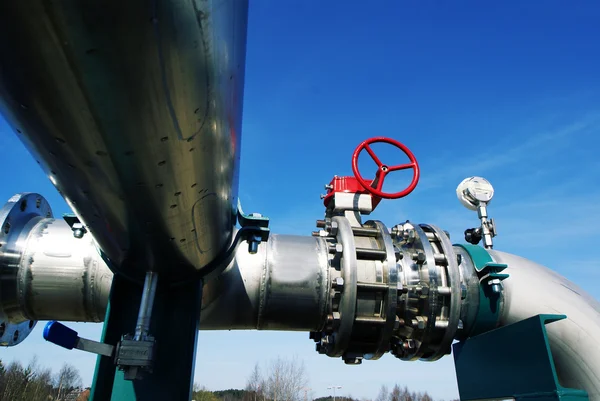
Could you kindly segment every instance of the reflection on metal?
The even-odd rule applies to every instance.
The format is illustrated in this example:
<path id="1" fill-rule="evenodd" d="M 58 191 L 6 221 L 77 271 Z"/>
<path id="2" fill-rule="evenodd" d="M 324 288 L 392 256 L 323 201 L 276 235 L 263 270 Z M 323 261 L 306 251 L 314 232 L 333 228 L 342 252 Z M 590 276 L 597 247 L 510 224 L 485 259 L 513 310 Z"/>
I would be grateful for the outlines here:
<path id="1" fill-rule="evenodd" d="M 0 210 L 0 297 L 2 301 L 0 305 L 0 346 L 13 346 L 18 344 L 26 338 L 35 326 L 36 322 L 27 318 L 23 311 L 27 306 L 26 300 L 30 294 L 23 285 L 27 277 L 23 275 L 24 271 L 19 267 L 23 259 L 28 259 L 25 246 L 28 237 L 35 236 L 35 228 L 38 223 L 48 217 L 52 217 L 52 212 L 50 206 L 40 195 L 25 193 L 14 195 Z"/>
<path id="2" fill-rule="evenodd" d="M 74 237 L 72 230 L 65 221 L 52 218 L 50 207 L 44 198 L 37 194 L 16 194 L 3 208 L 3 229 L 0 235 L 0 269 L 2 276 L 0 291 L 0 305 L 4 323 L 54 319 L 59 314 L 61 320 L 95 322 L 103 321 L 113 275 L 100 256 L 92 237 L 87 235 L 80 239 Z M 26 331 L 20 331 L 23 336 Z"/>
<path id="3" fill-rule="evenodd" d="M 521 257 L 494 250 L 489 252 L 495 262 L 509 265 L 505 272 L 511 276 L 503 282 L 505 302 L 500 315 L 500 326 L 516 323 L 537 314 L 554 314 L 558 313 L 566 315 L 566 319 L 547 325 L 546 329 L 560 382 L 564 387 L 587 390 L 590 400 L 600 400 L 600 303 L 576 285 L 547 268 Z M 572 267 L 577 268 L 576 262 Z"/>
<path id="4" fill-rule="evenodd" d="M 200 319 L 203 329 L 305 330 L 316 343 L 319 352 L 354 365 L 390 352 L 401 359 L 435 361 L 450 352 L 451 343 L 543 313 L 565 313 L 567 318 L 548 327 L 547 334 L 561 384 L 587 391 L 591 401 L 600 401 L 600 308 L 596 301 L 559 276 L 524 259 L 491 250 L 495 228 L 486 211 L 492 190 L 459 192 L 459 197 L 478 210 L 482 227 L 471 230 L 471 243 L 481 236 L 487 249 L 452 246 L 446 233 L 435 226 L 405 222 L 389 230 L 381 221 L 363 221 L 383 197 L 402 197 L 415 188 L 419 174 L 417 161 L 403 144 L 412 163 L 387 166 L 365 147 L 379 168 L 372 182 L 357 176 L 334 179 L 325 200 L 326 212 L 314 237 L 269 235 L 264 217 L 239 214 L 242 227 L 235 233 L 248 1 L 223 0 L 150 2 L 141 0 L 121 1 L 33 1 L 0 3 L 0 51 L 4 60 L 0 77 L 0 110 L 76 214 L 72 224 L 53 219 L 47 202 L 37 194 L 17 194 L 0 211 L 0 345 L 16 345 L 28 335 L 38 319 L 105 321 L 101 347 L 115 347 L 116 360 L 99 356 L 92 394 L 95 400 L 189 400 Z M 389 171 L 414 168 L 412 185 L 400 193 L 382 193 L 383 178 Z M 127 381 L 149 365 L 143 381 Z M 482 265 L 477 251 L 490 259 Z M 135 369 L 118 372 L 116 365 Z M 249 247 L 236 247 L 243 238 Z"/>
<path id="5" fill-rule="evenodd" d="M 365 359 L 376 359 L 388 351 L 404 360 L 436 360 L 448 353 L 453 340 L 463 341 L 470 337 L 541 314 L 559 311 L 567 315 L 566 319 L 548 326 L 547 330 L 559 380 L 563 386 L 587 391 L 591 400 L 598 400 L 600 377 L 600 344 L 600 305 L 577 287 L 547 269 L 519 257 L 470 245 L 452 246 L 446 233 L 435 226 L 405 222 L 389 230 L 378 220 L 352 226 L 344 216 L 318 221 L 319 235 L 310 237 L 273 235 L 253 253 L 249 246 L 238 247 L 233 262 L 222 272 L 205 283 L 202 301 L 201 330 L 243 329 L 310 331 L 320 353 L 342 357 L 346 363 L 356 364 Z M 5 277 L 23 277 L 22 281 L 3 280 L 0 301 L 5 320 L 22 325 L 41 319 L 102 321 L 113 277 L 89 234 L 78 240 L 66 221 L 51 219 L 46 201 L 38 194 L 27 194 L 27 205 L 21 206 L 22 195 L 16 195 L 2 210 L 11 212 L 9 234 L 2 237 L 2 271 Z M 504 277 L 505 289 L 494 293 L 491 284 L 498 274 Z M 28 206 L 40 204 L 41 214 L 29 214 Z M 129 312 L 135 319 L 138 309 Z M 128 319 L 120 317 L 122 326 Z"/>
<path id="6" fill-rule="evenodd" d="M 191 2 L 179 0 L 165 2 L 125 1 L 48 2 L 37 0 L 0 5 L 0 51 L 4 60 L 0 77 L 0 111 L 29 149 L 117 269 L 135 270 L 141 281 L 149 262 L 168 272 L 164 276 L 180 279 L 214 259 L 230 241 L 235 218 L 244 76 L 247 11 L 246 1 L 213 1 Z"/>

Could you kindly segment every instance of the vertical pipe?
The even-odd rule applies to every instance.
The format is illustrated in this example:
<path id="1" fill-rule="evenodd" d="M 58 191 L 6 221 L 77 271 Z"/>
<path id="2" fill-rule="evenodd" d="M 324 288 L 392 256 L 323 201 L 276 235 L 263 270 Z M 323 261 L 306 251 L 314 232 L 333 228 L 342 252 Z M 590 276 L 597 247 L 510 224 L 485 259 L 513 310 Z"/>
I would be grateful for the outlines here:
<path id="1" fill-rule="evenodd" d="M 146 273 L 138 317 L 136 327 L 134 339 L 137 340 L 142 340 L 147 336 L 149 331 L 153 305 L 156 293 L 156 289 L 158 281 L 158 275 L 154 272 L 150 271 Z"/>

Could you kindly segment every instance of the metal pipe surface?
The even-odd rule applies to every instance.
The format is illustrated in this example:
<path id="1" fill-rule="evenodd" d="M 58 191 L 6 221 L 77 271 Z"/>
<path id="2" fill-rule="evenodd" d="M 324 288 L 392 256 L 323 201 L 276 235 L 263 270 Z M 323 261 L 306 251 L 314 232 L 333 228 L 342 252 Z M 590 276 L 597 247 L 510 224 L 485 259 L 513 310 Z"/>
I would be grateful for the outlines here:
<path id="1" fill-rule="evenodd" d="M 332 280 L 328 259 L 329 245 L 322 237 L 272 235 L 268 242 L 260 245 L 257 254 L 250 254 L 246 246 L 239 246 L 234 263 L 204 285 L 200 328 L 206 330 L 259 329 L 266 330 L 319 331 L 328 319 L 327 312 Z M 71 229 L 63 220 L 36 217 L 18 234 L 19 248 L 16 255 L 5 255 L 3 271 L 10 268 L 14 289 L 4 280 L 0 293 L 0 305 L 8 322 L 48 320 L 99 322 L 103 320 L 113 275 L 98 253 L 91 235 L 87 234 L 81 239 L 75 238 Z M 567 319 L 546 326 L 560 382 L 563 386 L 587 390 L 591 401 L 600 400 L 600 317 L 600 304 L 582 290 L 553 271 L 521 257 L 489 249 L 494 261 L 509 265 L 505 272 L 511 276 L 504 283 L 504 305 L 500 315 L 500 325 L 508 325 L 538 314 L 567 314 Z M 453 250 L 461 256 L 462 277 L 467 290 L 461 305 L 461 318 L 464 323 L 464 332 L 468 332 L 478 306 L 478 281 L 468 255 L 458 246 Z M 361 289 L 378 287 L 358 282 Z M 383 321 L 371 320 L 370 324 L 382 325 Z"/>
<path id="2" fill-rule="evenodd" d="M 204 285 L 200 326 L 202 330 L 247 329 L 301 331 L 317 330 L 323 325 L 326 315 L 326 307 L 329 301 L 330 282 L 326 242 L 320 238 L 288 235 L 271 235 L 269 242 L 260 244 L 258 253 L 253 255 L 248 253 L 247 247 L 241 246 L 236 254 L 235 262 L 216 278 Z"/>
<path id="3" fill-rule="evenodd" d="M 203 292 L 201 323 L 201 330 L 248 329 L 311 331 L 320 328 L 324 320 L 329 290 L 329 279 L 326 244 L 322 238 L 281 235 L 272 235 L 269 241 L 260 245 L 257 254 L 250 254 L 246 245 L 239 247 L 234 261 L 223 272 L 206 283 Z M 80 239 L 74 237 L 71 229 L 65 221 L 48 218 L 39 220 L 21 243 L 22 247 L 18 265 L 14 266 L 15 276 L 20 277 L 20 281 L 12 283 L 16 290 L 0 292 L 0 305 L 7 303 L 17 306 L 6 309 L 9 321 L 47 320 L 103 322 L 113 275 L 98 253 L 95 243 L 89 233 Z M 152 273 L 150 293 L 156 285 L 156 273 Z M 6 298 L 11 294 L 19 294 L 15 300 Z"/>
<path id="4" fill-rule="evenodd" d="M 546 326 L 550 345 L 561 385 L 568 388 L 584 389 L 588 394 L 590 401 L 600 401 L 600 303 L 580 288 L 550 269 L 518 256 L 494 250 L 488 250 L 497 263 L 506 263 L 509 267 L 504 271 L 511 276 L 503 281 L 505 294 L 505 303 L 501 315 L 501 326 L 514 323 L 538 314 L 565 314 L 567 318 Z"/>
<path id="5" fill-rule="evenodd" d="M 22 243 L 21 254 L 15 267 L 14 281 L 10 281 L 15 288 L 16 297 L 12 299 L 6 298 L 11 294 L 7 291 L 9 282 L 5 282 L 6 287 L 0 293 L 0 300 L 8 320 L 14 322 L 26 320 L 60 320 L 69 321 L 100 322 L 104 320 L 113 275 L 101 257 L 91 236 L 87 235 L 80 239 L 74 237 L 71 229 L 65 221 L 48 218 L 36 220 L 34 226 L 25 228 Z"/>
<path id="6" fill-rule="evenodd" d="M 148 264 L 156 266 L 162 277 L 179 280 L 213 260 L 231 240 L 237 199 L 248 4 L 245 0 L 169 1 L 58 1 L 33 0 L 22 2 L 1 2 L 0 7 L 0 111 L 37 160 L 53 183 L 97 240 L 100 247 L 116 268 L 126 269 L 141 280 Z"/>
<path id="7" fill-rule="evenodd" d="M 137 320 L 134 340 L 142 340 L 147 335 L 150 328 L 150 322 L 158 281 L 158 274 L 149 270 L 146 274 L 142 296 L 140 304 L 140 308 Z"/>

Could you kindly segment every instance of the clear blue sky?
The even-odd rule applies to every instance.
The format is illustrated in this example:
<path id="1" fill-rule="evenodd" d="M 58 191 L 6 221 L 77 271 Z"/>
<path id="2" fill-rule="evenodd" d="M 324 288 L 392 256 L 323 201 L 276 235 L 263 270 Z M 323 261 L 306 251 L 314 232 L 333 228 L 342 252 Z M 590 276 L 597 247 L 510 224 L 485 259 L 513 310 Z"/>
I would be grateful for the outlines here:
<path id="1" fill-rule="evenodd" d="M 245 209 L 270 215 L 275 233 L 309 234 L 323 210 L 319 195 L 334 174 L 351 175 L 350 156 L 357 143 L 371 136 L 391 136 L 412 148 L 422 167 L 422 182 L 410 197 L 395 201 L 383 201 L 374 216 L 390 225 L 407 220 L 436 224 L 450 231 L 455 242 L 461 242 L 463 230 L 476 224 L 476 215 L 463 209 L 454 196 L 456 185 L 465 177 L 479 174 L 491 180 L 497 191 L 489 209 L 499 228 L 495 248 L 523 256 L 551 267 L 600 299 L 600 258 L 595 251 L 599 242 L 600 160 L 598 153 L 600 126 L 600 4 L 596 2 L 530 1 L 487 2 L 471 1 L 434 2 L 400 1 L 359 2 L 253 1 L 250 10 L 240 192 Z M 201 332 L 195 380 L 211 389 L 241 388 L 256 361 L 294 354 L 306 362 L 314 396 L 328 395 L 327 385 L 343 385 L 342 394 L 374 398 L 381 384 L 399 383 L 416 390 L 428 390 L 436 399 L 458 397 L 451 356 L 435 363 L 401 362 L 390 356 L 354 368 L 317 354 L 306 333 L 240 332 Z M 7 125 L 0 120 L 0 200 L 22 191 L 39 192 L 49 199 L 57 215 L 68 208 Z M 91 383 L 94 357 L 60 349 L 41 340 L 42 323 L 20 347 L 0 350 L 0 358 L 27 360 L 36 353 L 42 364 L 56 369 L 67 359 L 81 369 L 85 383 Z M 84 336 L 99 338 L 100 325 L 72 324 Z M 391 184 L 402 185 L 400 174 Z"/>

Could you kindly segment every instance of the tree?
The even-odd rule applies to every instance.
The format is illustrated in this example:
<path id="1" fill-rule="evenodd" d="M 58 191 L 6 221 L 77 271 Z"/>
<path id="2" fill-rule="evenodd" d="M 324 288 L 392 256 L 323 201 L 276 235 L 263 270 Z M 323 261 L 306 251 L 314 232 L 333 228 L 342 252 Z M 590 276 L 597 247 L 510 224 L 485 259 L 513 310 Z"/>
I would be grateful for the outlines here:
<path id="1" fill-rule="evenodd" d="M 70 392 L 78 388 L 80 388 L 82 383 L 81 378 L 77 369 L 71 365 L 66 362 L 62 367 L 58 374 L 56 378 L 57 398 L 59 399 Z"/>
<path id="2" fill-rule="evenodd" d="M 308 379 L 305 366 L 303 362 L 296 359 L 289 359 L 277 358 L 266 365 L 262 375 L 260 368 L 257 363 L 247 381 L 246 388 L 251 394 L 251 401 L 262 401 L 266 400 L 279 401 L 300 401 L 304 400 L 304 395 L 308 385 Z"/>
<path id="3" fill-rule="evenodd" d="M 396 384 L 393 389 L 390 396 L 390 401 L 401 401 L 401 392 L 400 387 Z"/>
<path id="4" fill-rule="evenodd" d="M 262 394 L 262 390 L 263 380 L 261 375 L 260 368 L 258 363 L 256 363 L 252 372 L 247 381 L 245 389 L 247 393 L 244 401 L 258 401 L 263 398 Z"/>
<path id="5" fill-rule="evenodd" d="M 376 399 L 376 401 L 388 401 L 389 399 L 389 394 L 387 386 L 383 385 L 382 385 L 380 389 L 379 393 Z"/>
<path id="6" fill-rule="evenodd" d="M 219 401 L 219 399 L 214 393 L 210 391 L 205 387 L 198 384 L 194 383 L 193 389 L 192 400 L 197 401 Z"/>

